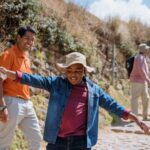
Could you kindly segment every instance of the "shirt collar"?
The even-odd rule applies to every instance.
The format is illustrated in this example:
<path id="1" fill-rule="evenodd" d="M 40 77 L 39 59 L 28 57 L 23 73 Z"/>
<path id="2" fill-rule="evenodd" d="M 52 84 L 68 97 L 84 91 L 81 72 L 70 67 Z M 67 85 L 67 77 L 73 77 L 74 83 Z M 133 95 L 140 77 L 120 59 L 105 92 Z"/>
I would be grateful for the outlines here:
<path id="1" fill-rule="evenodd" d="M 20 57 L 24 58 L 28 58 L 26 53 L 19 49 L 18 45 L 16 45 L 18 44 L 14 45 L 14 50 L 16 54 Z"/>

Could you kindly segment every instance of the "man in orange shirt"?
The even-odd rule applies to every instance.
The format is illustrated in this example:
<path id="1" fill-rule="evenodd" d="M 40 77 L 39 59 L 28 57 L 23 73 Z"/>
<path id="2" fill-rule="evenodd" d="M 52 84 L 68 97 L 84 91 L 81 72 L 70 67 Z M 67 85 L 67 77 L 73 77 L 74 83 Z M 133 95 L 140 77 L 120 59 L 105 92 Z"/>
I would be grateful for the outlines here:
<path id="1" fill-rule="evenodd" d="M 18 125 L 23 132 L 25 137 L 28 142 L 28 149 L 31 150 L 40 150 L 41 148 L 40 144 L 41 142 L 42 137 L 41 135 L 39 123 L 34 109 L 31 101 L 29 101 L 30 97 L 29 87 L 27 85 L 23 85 L 19 83 L 18 84 L 14 83 L 14 81 L 10 79 L 6 79 L 3 82 L 1 78 L 0 83 L 0 137 L 0 150 L 5 150 L 9 148 L 15 133 L 15 130 Z M 26 26 L 28 27 L 23 27 L 19 28 L 17 37 L 17 41 L 15 45 L 3 52 L 0 56 L 0 66 L 7 67 L 5 68 L 10 69 L 14 71 L 19 70 L 23 72 L 30 73 L 31 73 L 30 66 L 30 61 L 28 57 L 30 51 L 33 47 L 35 39 L 36 32 L 35 31 L 32 27 Z"/>

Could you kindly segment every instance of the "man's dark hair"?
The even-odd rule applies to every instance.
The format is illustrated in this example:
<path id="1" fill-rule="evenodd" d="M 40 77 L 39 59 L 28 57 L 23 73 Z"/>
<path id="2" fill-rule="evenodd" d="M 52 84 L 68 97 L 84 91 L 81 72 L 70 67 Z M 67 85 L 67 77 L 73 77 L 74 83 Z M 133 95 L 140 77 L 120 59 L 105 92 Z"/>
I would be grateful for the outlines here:
<path id="1" fill-rule="evenodd" d="M 18 30 L 18 36 L 19 34 L 21 38 L 23 36 L 27 33 L 25 32 L 31 32 L 35 34 L 36 34 L 36 32 L 34 28 L 30 26 L 22 26 L 24 27 L 20 27 Z"/>

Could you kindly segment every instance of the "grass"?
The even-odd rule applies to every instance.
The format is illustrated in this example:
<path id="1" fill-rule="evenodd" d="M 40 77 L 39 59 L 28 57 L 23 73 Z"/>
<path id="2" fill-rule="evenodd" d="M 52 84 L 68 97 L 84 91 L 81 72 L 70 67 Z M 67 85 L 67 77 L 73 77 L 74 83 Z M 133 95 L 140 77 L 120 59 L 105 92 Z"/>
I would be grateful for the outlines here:
<path id="1" fill-rule="evenodd" d="M 124 96 L 126 95 L 122 92 L 126 92 L 127 91 L 122 91 L 116 90 L 113 86 L 109 85 L 102 81 L 101 80 L 100 85 L 102 88 L 103 89 L 112 97 L 119 103 L 125 107 L 128 108 L 130 107 L 129 98 L 129 96 Z M 120 121 L 120 118 L 115 115 L 111 113 L 108 113 L 106 110 L 102 109 L 100 111 L 100 116 L 102 115 L 102 117 L 100 117 L 100 123 L 100 127 L 104 127 L 109 125 L 112 124 L 113 124 Z M 125 82 L 127 81 L 123 81 L 121 82 Z M 126 88 L 125 90 L 127 90 Z M 127 87 L 127 84 L 126 85 Z"/>

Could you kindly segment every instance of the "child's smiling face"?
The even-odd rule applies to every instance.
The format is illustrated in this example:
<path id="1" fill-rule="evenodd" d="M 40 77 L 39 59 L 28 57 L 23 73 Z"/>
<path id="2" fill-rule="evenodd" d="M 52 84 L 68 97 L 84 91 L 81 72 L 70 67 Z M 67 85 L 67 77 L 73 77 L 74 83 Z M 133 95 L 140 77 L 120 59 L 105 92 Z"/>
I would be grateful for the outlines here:
<path id="1" fill-rule="evenodd" d="M 83 65 L 81 64 L 74 64 L 70 66 L 66 69 L 66 70 L 65 74 L 69 82 L 73 85 L 79 84 L 82 80 L 83 77 L 85 73 L 85 69 Z"/>

